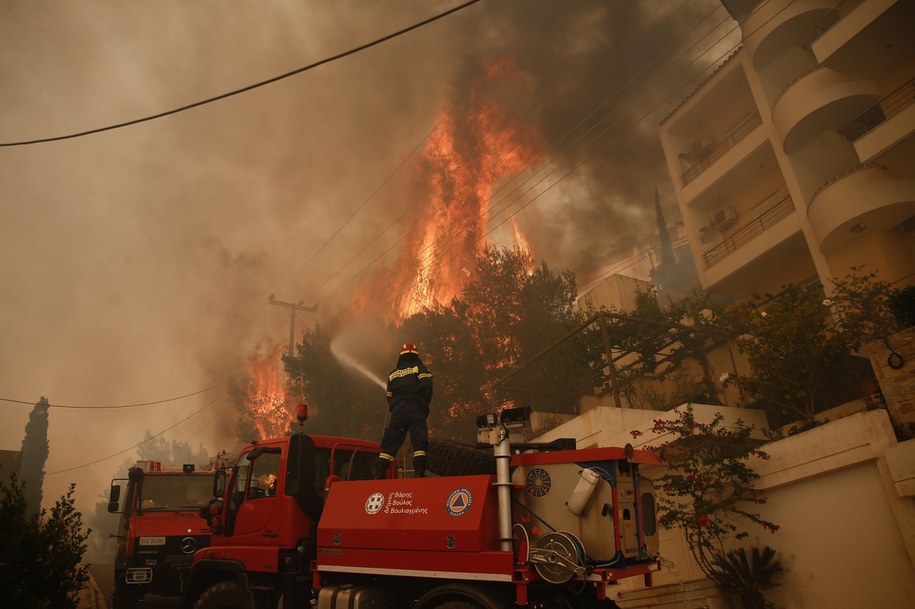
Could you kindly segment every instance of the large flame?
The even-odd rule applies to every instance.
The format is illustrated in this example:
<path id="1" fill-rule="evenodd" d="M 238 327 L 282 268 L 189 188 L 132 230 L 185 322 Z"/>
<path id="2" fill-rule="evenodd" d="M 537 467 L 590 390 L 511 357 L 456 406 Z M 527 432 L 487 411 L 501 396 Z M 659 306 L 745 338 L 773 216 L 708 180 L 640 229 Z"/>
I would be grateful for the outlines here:
<path id="1" fill-rule="evenodd" d="M 258 432 L 260 439 L 279 436 L 284 434 L 293 418 L 293 405 L 288 403 L 285 376 L 282 370 L 280 357 L 283 349 L 283 344 L 274 344 L 266 349 L 264 354 L 260 351 L 249 356 L 247 367 L 249 381 L 246 393 L 245 404 L 252 423 Z"/>
<path id="2" fill-rule="evenodd" d="M 527 267 L 527 271 L 528 275 L 532 275 L 534 270 L 534 254 L 532 246 L 530 242 L 524 234 L 513 217 L 511 223 L 513 234 L 514 247 L 521 255 L 525 260 Z"/>
<path id="3" fill-rule="evenodd" d="M 431 136 L 416 168 L 417 191 L 426 199 L 415 206 L 411 241 L 405 247 L 391 285 L 404 294 L 395 306 L 397 316 L 404 318 L 439 303 L 447 303 L 461 292 L 477 255 L 486 247 L 483 239 L 490 210 L 490 200 L 499 183 L 534 163 L 542 155 L 543 139 L 539 132 L 509 124 L 498 105 L 486 96 L 486 83 L 512 77 L 515 71 L 512 62 L 505 60 L 488 65 L 484 76 L 471 89 L 465 105 L 452 104 L 438 128 Z M 513 222 L 516 246 L 530 252 L 530 245 Z"/>

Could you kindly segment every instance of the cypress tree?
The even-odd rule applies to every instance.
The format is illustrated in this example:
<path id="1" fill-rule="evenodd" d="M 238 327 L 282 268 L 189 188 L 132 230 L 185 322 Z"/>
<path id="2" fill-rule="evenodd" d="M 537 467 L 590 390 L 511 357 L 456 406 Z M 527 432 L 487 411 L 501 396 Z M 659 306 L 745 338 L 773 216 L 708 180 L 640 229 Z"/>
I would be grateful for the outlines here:
<path id="1" fill-rule="evenodd" d="M 45 463 L 49 454 L 48 433 L 48 420 L 49 404 L 47 399 L 43 395 L 33 408 L 26 426 L 21 452 L 21 478 L 24 483 L 23 491 L 27 505 L 28 513 L 32 515 L 40 514 Z"/>

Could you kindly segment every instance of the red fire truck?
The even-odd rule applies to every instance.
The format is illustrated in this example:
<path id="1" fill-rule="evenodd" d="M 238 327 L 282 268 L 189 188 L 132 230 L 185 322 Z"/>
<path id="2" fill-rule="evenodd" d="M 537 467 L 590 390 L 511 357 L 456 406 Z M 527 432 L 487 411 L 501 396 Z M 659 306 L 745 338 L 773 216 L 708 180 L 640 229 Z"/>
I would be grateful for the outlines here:
<path id="1" fill-rule="evenodd" d="M 128 470 L 128 479 L 114 479 L 111 484 L 108 512 L 121 514 L 118 527 L 114 585 L 112 595 L 114 609 L 133 609 L 147 593 L 165 596 L 179 596 L 182 577 L 192 563 L 194 552 L 210 543 L 211 530 L 198 511 L 212 499 L 214 470 L 210 465 L 202 470 L 191 464 L 175 467 L 163 467 L 159 461 L 140 461 Z"/>
<path id="2" fill-rule="evenodd" d="M 251 443 L 238 457 L 221 500 L 215 500 L 210 510 L 214 531 L 212 546 L 197 552 L 184 594 L 187 609 L 257 609 L 282 607 L 428 609 L 497 609 L 516 606 L 550 609 L 616 606 L 608 597 L 608 587 L 623 578 L 642 575 L 649 586 L 652 572 L 659 569 L 653 486 L 638 472 L 641 465 L 661 463 L 655 454 L 623 448 L 557 449 L 557 445 L 509 445 L 509 430 L 521 426 L 529 413 L 525 407 L 479 418 L 479 442 L 493 447 L 496 474 L 369 480 L 370 465 L 379 448 L 373 443 L 305 435 Z M 216 487 L 226 476 L 218 472 Z"/>

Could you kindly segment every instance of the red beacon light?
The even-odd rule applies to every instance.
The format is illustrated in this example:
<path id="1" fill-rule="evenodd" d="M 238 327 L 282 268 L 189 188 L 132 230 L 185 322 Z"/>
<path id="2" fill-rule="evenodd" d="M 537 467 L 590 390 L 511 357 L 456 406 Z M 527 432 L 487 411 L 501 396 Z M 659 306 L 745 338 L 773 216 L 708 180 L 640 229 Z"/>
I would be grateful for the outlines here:
<path id="1" fill-rule="evenodd" d="M 301 425 L 307 420 L 308 416 L 308 407 L 306 403 L 301 403 L 297 405 L 296 412 L 296 417 L 300 425 Z"/>

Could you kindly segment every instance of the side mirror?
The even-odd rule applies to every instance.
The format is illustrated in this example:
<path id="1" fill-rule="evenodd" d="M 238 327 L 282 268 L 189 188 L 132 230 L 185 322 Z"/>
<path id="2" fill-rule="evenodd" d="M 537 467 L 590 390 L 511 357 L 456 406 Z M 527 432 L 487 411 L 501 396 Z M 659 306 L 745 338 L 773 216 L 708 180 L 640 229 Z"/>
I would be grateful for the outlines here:
<path id="1" fill-rule="evenodd" d="M 218 535 L 222 533 L 222 527 L 220 523 L 220 517 L 222 509 L 222 499 L 213 499 L 205 506 L 201 506 L 199 510 L 199 514 L 207 523 L 213 533 Z"/>
<path id="2" fill-rule="evenodd" d="M 323 500 L 318 494 L 316 485 L 321 483 L 317 480 L 316 467 L 316 448 L 311 437 L 305 434 L 299 433 L 290 437 L 288 449 L 286 471 L 285 494 L 295 498 L 300 508 L 317 523 L 323 506 Z"/>
<path id="3" fill-rule="evenodd" d="M 215 472 L 214 477 L 212 491 L 213 498 L 221 499 L 225 492 L 227 476 L 226 470 L 224 468 L 220 468 Z"/>
<path id="4" fill-rule="evenodd" d="M 112 480 L 109 495 L 109 501 L 107 509 L 109 513 L 118 513 L 120 510 L 120 503 L 121 485 Z"/>

